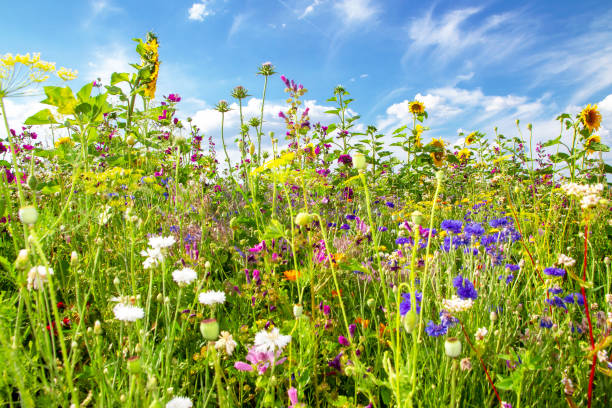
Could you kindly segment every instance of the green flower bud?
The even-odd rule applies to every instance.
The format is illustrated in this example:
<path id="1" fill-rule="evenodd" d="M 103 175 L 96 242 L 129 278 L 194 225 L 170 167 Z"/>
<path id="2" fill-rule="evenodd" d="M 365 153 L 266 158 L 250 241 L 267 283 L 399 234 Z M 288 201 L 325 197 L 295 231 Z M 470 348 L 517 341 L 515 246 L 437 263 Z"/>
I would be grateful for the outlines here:
<path id="1" fill-rule="evenodd" d="M 311 222 L 311 215 L 307 213 L 303 212 L 299 212 L 301 213 L 298 213 L 295 219 L 295 222 L 298 226 L 303 227 L 307 225 Z"/>
<path id="2" fill-rule="evenodd" d="M 374 299 L 373 298 L 369 298 L 366 303 L 367 303 L 368 307 L 370 308 L 374 308 L 376 304 L 375 303 Z"/>
<path id="3" fill-rule="evenodd" d="M 414 224 L 421 225 L 423 221 L 423 214 L 419 211 L 413 211 L 411 215 L 411 219 Z"/>
<path id="4" fill-rule="evenodd" d="M 137 355 L 128 359 L 127 364 L 128 372 L 131 374 L 140 374 L 142 371 L 142 367 L 140 359 Z"/>
<path id="5" fill-rule="evenodd" d="M 216 319 L 213 318 L 211 319 L 202 320 L 200 324 L 200 331 L 204 339 L 209 341 L 213 341 L 218 339 L 219 333 L 219 325 Z"/>
<path id="6" fill-rule="evenodd" d="M 404 328 L 407 333 L 412 333 L 415 328 L 417 324 L 417 316 L 415 311 L 411 310 L 410 309 L 402 318 L 402 323 Z"/>
<path id="7" fill-rule="evenodd" d="M 23 223 L 27 225 L 34 225 L 36 222 L 38 218 L 38 214 L 37 209 L 33 206 L 28 206 L 21 208 L 18 213 L 19 217 L 22 222 Z"/>
<path id="8" fill-rule="evenodd" d="M 461 355 L 462 347 L 461 343 L 458 338 L 451 337 L 453 338 L 448 338 L 445 342 L 444 346 L 445 348 L 445 352 L 447 356 L 452 358 L 456 358 Z"/>
<path id="9" fill-rule="evenodd" d="M 366 160 L 366 156 L 359 152 L 358 152 L 353 155 L 353 164 L 356 169 L 361 171 L 362 170 L 366 169 L 367 165 Z"/>
<path id="10" fill-rule="evenodd" d="M 30 189 L 35 190 L 37 185 L 38 185 L 38 181 L 36 177 L 34 175 L 30 175 L 27 179 L 27 184 Z"/>
<path id="11" fill-rule="evenodd" d="M 131 135 L 127 137 L 126 142 L 129 146 L 133 146 L 136 142 L 136 138 L 132 135 Z"/>

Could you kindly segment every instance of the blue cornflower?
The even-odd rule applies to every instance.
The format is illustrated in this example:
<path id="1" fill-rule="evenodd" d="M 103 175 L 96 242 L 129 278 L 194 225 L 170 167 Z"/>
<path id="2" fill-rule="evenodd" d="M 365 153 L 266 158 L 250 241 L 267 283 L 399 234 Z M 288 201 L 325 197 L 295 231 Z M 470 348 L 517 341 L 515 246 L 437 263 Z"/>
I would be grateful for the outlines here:
<path id="1" fill-rule="evenodd" d="M 388 228 L 384 226 L 382 226 L 377 229 L 381 232 L 384 232 L 388 230 Z"/>
<path id="2" fill-rule="evenodd" d="M 546 299 L 546 301 L 549 305 L 565 309 L 566 311 L 567 309 L 564 300 L 557 296 L 553 296 L 555 297 L 552 299 Z"/>
<path id="3" fill-rule="evenodd" d="M 506 278 L 506 284 L 510 284 L 514 279 L 514 275 L 513 274 L 509 274 Z"/>
<path id="4" fill-rule="evenodd" d="M 395 242 L 397 245 L 412 244 L 413 242 L 412 238 L 410 237 L 398 237 Z"/>
<path id="5" fill-rule="evenodd" d="M 448 330 L 448 327 L 442 324 L 438 325 L 434 324 L 433 321 L 430 320 L 427 325 L 425 330 L 428 335 L 432 337 L 438 337 L 446 334 Z"/>
<path id="6" fill-rule="evenodd" d="M 355 220 L 356 218 L 356 216 L 352 214 L 349 214 L 344 217 L 348 220 Z"/>
<path id="7" fill-rule="evenodd" d="M 471 281 L 462 277 L 462 275 L 459 275 L 453 279 L 453 286 L 456 288 L 458 296 L 463 299 L 477 299 L 477 292 L 474 287 Z"/>
<path id="8" fill-rule="evenodd" d="M 402 293 L 402 298 L 404 299 L 400 304 L 400 313 L 403 317 L 407 312 L 411 310 L 411 293 Z M 417 291 L 415 293 L 416 304 L 417 303 L 416 309 L 416 313 L 419 314 L 421 309 L 422 293 Z"/>
<path id="9" fill-rule="evenodd" d="M 493 228 L 499 228 L 507 226 L 509 224 L 509 220 L 508 217 L 502 217 L 502 218 L 490 220 L 489 223 L 489 225 Z"/>
<path id="10" fill-rule="evenodd" d="M 563 292 L 563 289 L 558 287 L 548 288 L 548 292 L 554 295 L 557 295 Z"/>
<path id="11" fill-rule="evenodd" d="M 173 225 L 169 227 L 169 231 L 173 233 L 178 233 L 179 231 L 179 227 L 174 225 Z"/>
<path id="12" fill-rule="evenodd" d="M 439 314 L 441 322 L 441 324 L 447 327 L 448 328 L 454 327 L 455 325 L 459 323 L 459 320 L 451 315 L 450 313 L 445 310 L 441 310 Z"/>
<path id="13" fill-rule="evenodd" d="M 463 224 L 461 221 L 457 220 L 443 220 L 441 224 L 441 228 L 449 232 L 451 232 L 457 234 L 461 232 L 461 229 Z"/>
<path id="14" fill-rule="evenodd" d="M 390 208 L 394 208 L 395 207 L 394 203 L 390 202 L 387 202 L 384 204 Z"/>
<path id="15" fill-rule="evenodd" d="M 347 224 L 342 224 L 339 228 L 343 230 L 349 230 L 350 228 L 351 227 Z"/>
<path id="16" fill-rule="evenodd" d="M 573 293 L 569 294 L 562 299 L 567 303 L 573 304 L 575 300 L 575 302 L 579 305 L 584 307 L 584 299 L 581 293 L 575 292 L 577 293 Z"/>
<path id="17" fill-rule="evenodd" d="M 512 272 L 514 272 L 519 271 L 520 267 L 518 265 L 514 264 L 507 264 L 506 263 L 505 268 Z"/>
<path id="18" fill-rule="evenodd" d="M 566 272 L 564 269 L 560 268 L 550 267 L 546 267 L 543 272 L 548 275 L 550 276 L 554 276 L 561 277 L 565 276 Z"/>
<path id="19" fill-rule="evenodd" d="M 549 329 L 552 328 L 553 324 L 552 320 L 548 317 L 542 317 L 540 321 L 540 327 Z"/>
<path id="20" fill-rule="evenodd" d="M 467 235 L 470 236 L 474 235 L 475 236 L 479 236 L 483 235 L 485 231 L 481 224 L 479 223 L 471 223 L 466 226 L 464 230 Z"/>

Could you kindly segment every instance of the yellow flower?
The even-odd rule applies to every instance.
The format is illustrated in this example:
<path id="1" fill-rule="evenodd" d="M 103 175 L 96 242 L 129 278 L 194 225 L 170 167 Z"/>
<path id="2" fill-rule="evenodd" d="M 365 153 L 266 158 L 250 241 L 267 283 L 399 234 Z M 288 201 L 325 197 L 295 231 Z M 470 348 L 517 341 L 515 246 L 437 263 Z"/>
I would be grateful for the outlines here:
<path id="1" fill-rule="evenodd" d="M 49 73 L 56 72 L 55 63 L 41 60 L 39 53 L 28 54 L 20 54 L 14 55 L 9 53 L 0 57 L 0 98 L 12 96 L 22 96 L 28 94 L 28 88 L 33 85 L 46 81 L 50 78 Z M 72 79 L 76 72 L 64 68 L 56 73 L 57 75 L 64 80 Z"/>
<path id="2" fill-rule="evenodd" d="M 591 154 L 595 151 L 587 148 L 593 143 L 601 143 L 601 139 L 600 135 L 592 135 L 586 139 L 585 146 L 587 149 L 587 154 Z"/>
<path id="3" fill-rule="evenodd" d="M 156 37 L 149 33 L 147 42 L 142 45 L 146 49 L 146 53 L 143 57 L 143 64 L 148 64 L 152 66 L 150 76 L 147 78 L 146 87 L 144 91 L 145 98 L 154 99 L 156 90 L 156 86 L 159 72 L 159 54 L 158 52 L 159 44 Z"/>
<path id="4" fill-rule="evenodd" d="M 418 124 L 417 124 L 415 128 L 415 146 L 418 147 L 422 147 L 422 143 L 421 138 L 422 134 L 425 129 L 422 125 Z"/>
<path id="5" fill-rule="evenodd" d="M 580 119 L 584 126 L 591 132 L 594 130 L 598 130 L 600 126 L 602 117 L 597 109 L 597 105 L 592 105 L 592 108 L 590 104 L 582 110 L 580 115 Z"/>
<path id="6" fill-rule="evenodd" d="M 56 148 L 61 148 L 59 147 L 65 146 L 70 147 L 74 145 L 74 143 L 71 139 L 70 137 L 61 137 L 54 144 Z"/>
<path id="7" fill-rule="evenodd" d="M 469 149 L 465 148 L 464 148 L 457 153 L 457 156 L 460 161 L 464 161 L 468 160 L 471 155 L 471 151 Z"/>
<path id="8" fill-rule="evenodd" d="M 469 145 L 475 142 L 477 138 L 477 134 L 476 132 L 472 132 L 466 137 L 465 141 L 466 145 Z"/>
<path id="9" fill-rule="evenodd" d="M 76 79 L 78 75 L 78 71 L 76 70 L 69 69 L 64 67 L 61 67 L 57 72 L 58 77 L 65 81 L 72 80 Z"/>
<path id="10" fill-rule="evenodd" d="M 440 139 L 437 139 L 433 138 L 431 143 L 429 144 L 432 146 L 440 149 L 440 151 L 438 151 L 430 153 L 431 156 L 435 165 L 435 166 L 440 167 L 443 165 L 446 155 L 444 150 L 445 146 L 444 141 Z"/>
<path id="11" fill-rule="evenodd" d="M 409 103 L 409 109 L 411 113 L 418 115 L 423 114 L 425 111 L 425 104 L 419 101 L 413 101 Z"/>

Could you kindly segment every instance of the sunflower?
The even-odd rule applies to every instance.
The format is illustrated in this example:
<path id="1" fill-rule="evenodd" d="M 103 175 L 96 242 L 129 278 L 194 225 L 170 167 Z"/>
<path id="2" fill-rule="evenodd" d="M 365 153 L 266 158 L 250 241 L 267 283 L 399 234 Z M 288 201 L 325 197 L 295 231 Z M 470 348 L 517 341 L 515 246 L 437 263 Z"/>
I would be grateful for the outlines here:
<path id="1" fill-rule="evenodd" d="M 414 114 L 416 115 L 420 115 L 424 113 L 425 111 L 425 104 L 419 101 L 411 101 L 413 102 L 409 102 L 409 111 Z"/>
<path id="2" fill-rule="evenodd" d="M 594 150 L 589 149 L 589 146 L 594 143 L 601 143 L 601 139 L 600 135 L 593 135 L 589 137 L 588 137 L 585 142 L 585 146 L 587 149 L 587 154 L 590 154 L 594 153 Z"/>
<path id="3" fill-rule="evenodd" d="M 445 146 L 444 141 L 440 139 L 437 139 L 433 138 L 431 143 L 429 144 L 432 146 L 440 149 L 440 151 L 432 152 L 430 154 L 432 158 L 434 163 L 437 167 L 441 167 L 443 165 L 446 155 L 444 150 Z"/>
<path id="4" fill-rule="evenodd" d="M 601 119 L 602 119 L 601 115 L 597 109 L 597 105 L 592 105 L 592 108 L 590 104 L 585 107 L 580 114 L 580 119 L 584 126 L 591 132 L 599 129 L 601 123 Z"/>
<path id="5" fill-rule="evenodd" d="M 466 137 L 465 141 L 466 145 L 469 145 L 475 142 L 477 138 L 477 134 L 476 132 L 472 132 Z"/>
<path id="6" fill-rule="evenodd" d="M 144 54 L 141 54 L 143 63 L 149 66 L 150 76 L 147 78 L 146 87 L 143 94 L 150 99 L 154 99 L 159 71 L 159 54 L 158 52 L 159 44 L 156 36 L 149 32 L 147 42 L 143 44 Z"/>
<path id="7" fill-rule="evenodd" d="M 56 148 L 59 148 L 63 146 L 67 146 L 69 147 L 74 146 L 74 142 L 69 138 L 71 137 L 62 137 L 57 140 L 54 144 Z"/>
<path id="8" fill-rule="evenodd" d="M 471 151 L 469 149 L 465 148 L 464 148 L 457 153 L 457 158 L 461 161 L 463 162 L 468 160 L 471 155 Z"/>

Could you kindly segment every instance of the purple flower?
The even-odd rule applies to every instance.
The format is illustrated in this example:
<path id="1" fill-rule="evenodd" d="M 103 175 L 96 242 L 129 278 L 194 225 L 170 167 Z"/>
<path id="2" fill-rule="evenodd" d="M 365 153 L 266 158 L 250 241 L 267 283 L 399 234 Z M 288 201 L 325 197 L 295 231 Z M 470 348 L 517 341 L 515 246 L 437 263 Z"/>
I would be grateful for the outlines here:
<path id="1" fill-rule="evenodd" d="M 344 155 L 340 155 L 338 159 L 338 163 L 341 163 L 346 165 L 350 167 L 352 167 L 352 158 L 351 156 L 347 154 L 342 154 Z"/>
<path id="2" fill-rule="evenodd" d="M 338 337 L 338 343 L 343 346 L 347 346 L 347 348 L 350 344 L 349 340 L 345 337 L 341 335 L 339 336 Z"/>
<path id="3" fill-rule="evenodd" d="M 540 327 L 549 329 L 552 328 L 553 324 L 552 320 L 548 317 L 542 317 L 540 321 Z"/>
<path id="4" fill-rule="evenodd" d="M 438 337 L 446 334 L 448 329 L 448 327 L 442 324 L 438 325 L 434 324 L 433 321 L 430 320 L 427 325 L 425 330 L 428 335 L 432 337 Z"/>
<path id="5" fill-rule="evenodd" d="M 329 305 L 323 305 L 323 309 L 322 309 L 324 314 L 327 315 L 329 315 L 331 311 L 331 309 Z"/>
<path id="6" fill-rule="evenodd" d="M 474 236 L 479 236 L 483 235 L 485 231 L 481 224 L 479 223 L 470 223 L 472 224 L 468 224 L 465 228 L 465 233 L 469 236 L 476 235 Z"/>
<path id="7" fill-rule="evenodd" d="M 560 268 L 550 267 L 548 267 L 544 269 L 544 273 L 550 276 L 562 277 L 565 276 L 566 272 L 564 269 Z"/>
<path id="8" fill-rule="evenodd" d="M 167 98 L 169 102 L 173 102 L 177 103 L 181 101 L 181 97 L 177 94 L 169 94 Z"/>
<path id="9" fill-rule="evenodd" d="M 350 326 L 349 324 L 349 331 L 351 338 L 354 337 L 356 329 L 356 325 L 355 324 L 351 324 Z"/>
<path id="10" fill-rule="evenodd" d="M 462 225 L 463 225 L 461 221 L 457 220 L 443 220 L 441 224 L 441 228 L 449 232 L 456 233 L 454 234 L 459 234 L 461 231 Z"/>
<path id="11" fill-rule="evenodd" d="M 477 299 L 477 292 L 474 287 L 471 281 L 465 279 L 460 275 L 453 279 L 453 286 L 456 288 L 458 296 L 464 299 Z"/>
<path id="12" fill-rule="evenodd" d="M 557 296 L 554 296 L 553 299 L 547 299 L 545 300 L 549 305 L 565 309 L 566 311 L 567 309 L 564 300 Z"/>
<path id="13" fill-rule="evenodd" d="M 411 310 L 411 293 L 403 293 L 402 296 L 403 300 L 400 304 L 400 314 L 403 316 L 409 311 Z M 416 306 L 416 313 L 419 314 L 421 309 L 422 293 L 417 291 L 415 292 Z"/>

